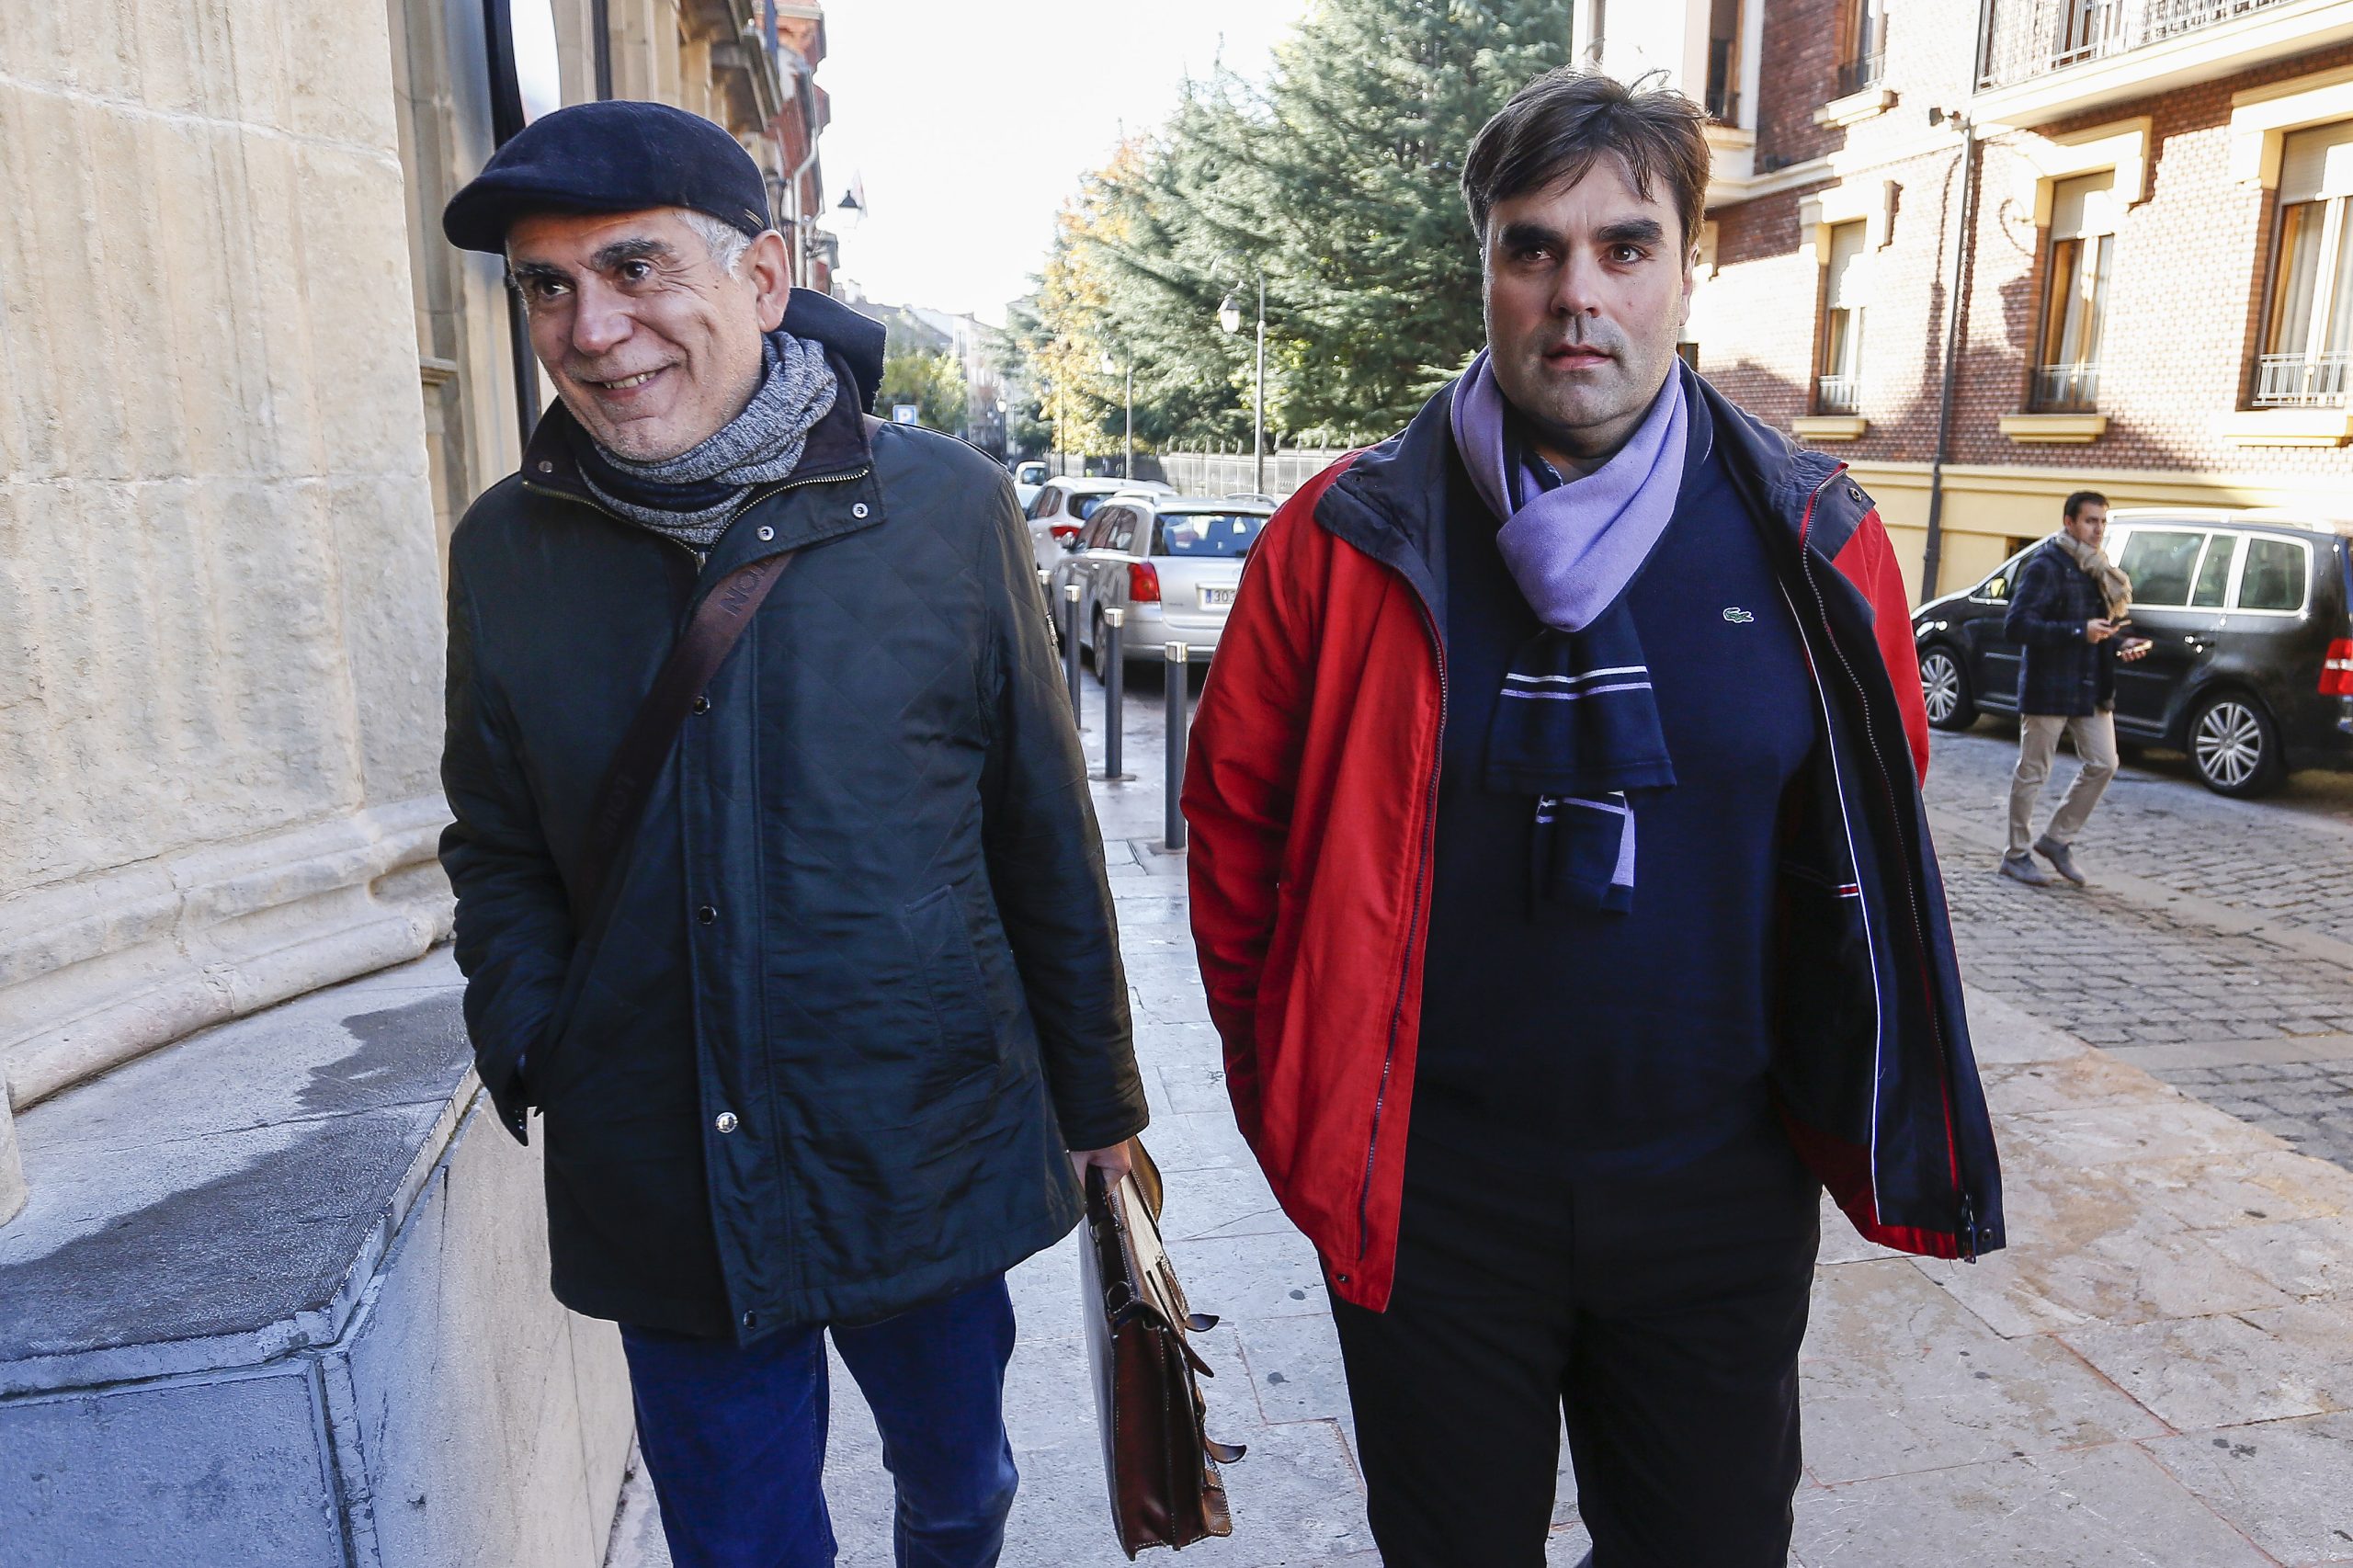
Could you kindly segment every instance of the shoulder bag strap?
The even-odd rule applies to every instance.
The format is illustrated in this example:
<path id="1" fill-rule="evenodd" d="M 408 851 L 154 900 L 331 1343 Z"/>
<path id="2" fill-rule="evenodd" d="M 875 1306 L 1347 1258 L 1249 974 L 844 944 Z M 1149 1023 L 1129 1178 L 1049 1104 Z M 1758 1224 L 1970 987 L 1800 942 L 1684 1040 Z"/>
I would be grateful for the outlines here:
<path id="1" fill-rule="evenodd" d="M 652 785 L 665 764 L 691 707 L 741 637 L 755 614 L 797 552 L 789 550 L 748 563 L 732 573 L 702 598 L 619 743 L 595 796 L 572 896 L 578 952 L 600 940 L 619 878 Z"/>

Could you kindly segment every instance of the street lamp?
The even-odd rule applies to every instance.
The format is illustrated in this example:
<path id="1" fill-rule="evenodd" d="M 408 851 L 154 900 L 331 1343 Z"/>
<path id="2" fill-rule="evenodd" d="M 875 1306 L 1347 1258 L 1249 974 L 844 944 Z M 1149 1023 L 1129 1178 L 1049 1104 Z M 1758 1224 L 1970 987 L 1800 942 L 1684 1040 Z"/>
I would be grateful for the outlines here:
<path id="1" fill-rule="evenodd" d="M 1125 363 L 1125 440 L 1121 477 L 1125 480 L 1132 480 L 1133 432 L 1132 410 L 1132 358 L 1131 352 Z M 1120 373 L 1122 367 L 1113 355 L 1107 350 L 1100 358 L 1100 369 L 1105 376 Z"/>
<path id="2" fill-rule="evenodd" d="M 1256 277 L 1256 346 L 1254 408 L 1254 492 L 1264 494 L 1264 407 L 1266 346 L 1265 283 L 1263 268 L 1253 263 L 1253 270 Z M 1217 318 L 1222 330 L 1230 335 L 1239 334 L 1243 322 L 1242 309 L 1233 291 L 1229 291 L 1220 305 Z"/>

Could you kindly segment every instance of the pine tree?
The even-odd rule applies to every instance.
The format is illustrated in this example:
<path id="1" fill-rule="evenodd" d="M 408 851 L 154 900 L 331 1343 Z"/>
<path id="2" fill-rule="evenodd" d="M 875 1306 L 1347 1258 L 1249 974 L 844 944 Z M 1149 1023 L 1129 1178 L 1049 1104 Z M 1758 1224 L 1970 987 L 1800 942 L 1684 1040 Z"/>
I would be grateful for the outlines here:
<path id="1" fill-rule="evenodd" d="M 1257 279 L 1264 269 L 1268 325 L 1268 423 L 1275 431 L 1339 440 L 1376 439 L 1398 428 L 1439 384 L 1458 372 L 1482 341 L 1478 251 L 1459 191 L 1461 161 L 1473 134 L 1524 82 L 1566 58 L 1570 28 L 1564 0 L 1323 0 L 1280 48 L 1269 80 L 1253 85 L 1227 71 L 1190 85 L 1161 131 L 1089 178 L 1061 225 L 1033 310 L 1038 322 L 1031 358 L 1088 439 L 1117 441 L 1119 387 L 1097 369 L 1102 353 L 1133 358 L 1140 445 L 1248 439 Z M 1220 301 L 1231 294 L 1243 312 L 1244 331 L 1229 337 L 1214 324 Z"/>

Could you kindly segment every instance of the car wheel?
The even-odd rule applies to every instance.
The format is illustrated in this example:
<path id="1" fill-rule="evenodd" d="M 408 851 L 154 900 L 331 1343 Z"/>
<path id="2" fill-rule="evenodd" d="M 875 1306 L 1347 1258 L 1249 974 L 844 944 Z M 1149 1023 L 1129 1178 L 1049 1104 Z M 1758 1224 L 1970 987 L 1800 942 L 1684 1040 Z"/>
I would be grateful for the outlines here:
<path id="1" fill-rule="evenodd" d="M 1086 654 L 1089 669 L 1100 679 L 1103 676 L 1106 661 L 1105 650 L 1108 639 L 1108 632 L 1101 608 L 1098 605 L 1092 616 L 1090 640 L 1086 646 Z"/>
<path id="2" fill-rule="evenodd" d="M 2217 793 L 2239 799 L 2263 795 L 2277 788 L 2284 775 L 2281 746 L 2276 724 L 2257 700 L 2234 692 L 2223 692 L 2201 699 L 2191 715 L 2188 731 L 2189 754 L 2201 782 Z"/>
<path id="3" fill-rule="evenodd" d="M 1948 645 L 1933 644 L 1919 655 L 1919 673 L 1930 724 L 1941 730 L 1959 731 L 1968 729 L 1979 716 L 1966 673 L 1958 656 Z"/>

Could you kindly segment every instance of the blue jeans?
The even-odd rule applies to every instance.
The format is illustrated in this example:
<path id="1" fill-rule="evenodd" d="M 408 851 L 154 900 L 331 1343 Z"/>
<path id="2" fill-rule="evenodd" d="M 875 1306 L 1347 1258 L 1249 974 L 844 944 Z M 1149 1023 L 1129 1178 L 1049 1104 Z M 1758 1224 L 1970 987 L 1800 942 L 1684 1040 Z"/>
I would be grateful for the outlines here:
<path id="1" fill-rule="evenodd" d="M 676 1568 L 831 1568 L 836 1547 L 822 1487 L 828 1418 L 828 1365 L 822 1325 L 782 1329 L 751 1346 L 621 1329 L 633 1387 L 640 1446 L 660 1502 L 664 1528 Z M 879 1323 L 832 1329 L 834 1342 L 874 1413 L 896 1492 L 895 1550 L 898 1568 L 994 1568 L 1018 1479 L 1001 1413 L 1004 1377 L 1016 1335 L 1012 1307 L 1001 1278 Z"/>

